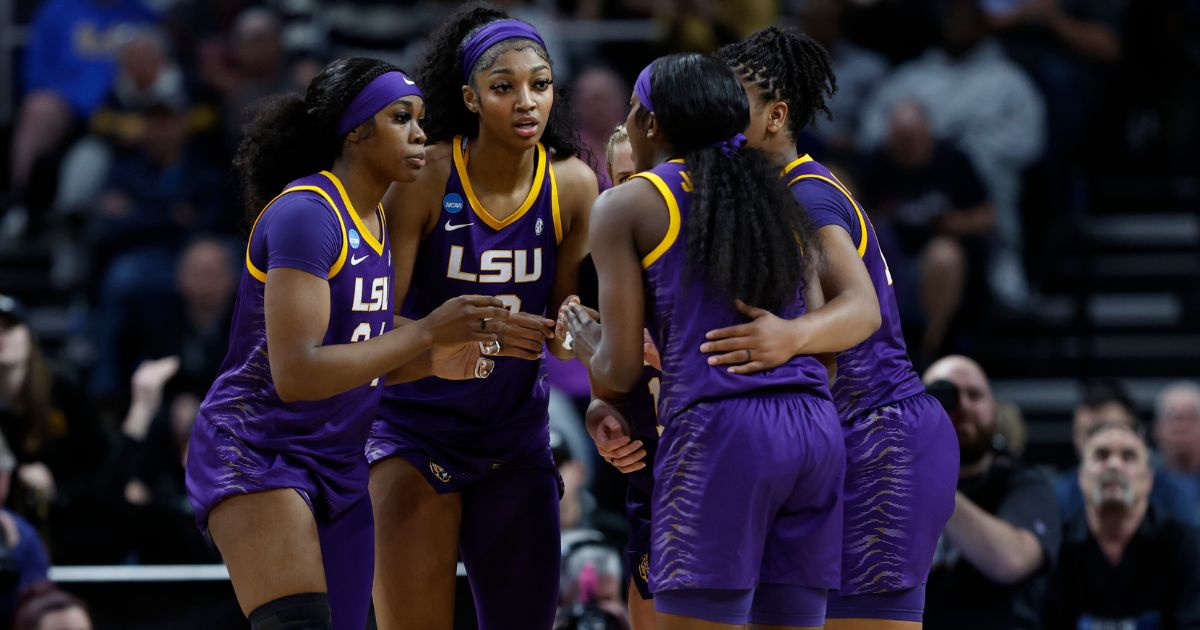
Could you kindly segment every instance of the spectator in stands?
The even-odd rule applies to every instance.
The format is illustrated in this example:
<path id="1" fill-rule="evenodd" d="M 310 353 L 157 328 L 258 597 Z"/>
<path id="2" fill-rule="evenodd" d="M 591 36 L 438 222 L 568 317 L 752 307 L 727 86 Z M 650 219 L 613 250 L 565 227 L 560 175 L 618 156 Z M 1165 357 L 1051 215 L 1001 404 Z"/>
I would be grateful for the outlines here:
<path id="1" fill-rule="evenodd" d="M 1089 383 L 1085 390 L 1083 399 L 1074 411 L 1072 433 L 1075 450 L 1080 462 L 1085 462 L 1085 443 L 1098 427 L 1112 425 L 1125 426 L 1139 435 L 1144 435 L 1144 429 L 1125 390 L 1118 381 L 1106 379 Z M 1151 457 L 1150 465 L 1153 475 L 1149 498 L 1158 513 L 1191 525 L 1200 525 L 1200 500 L 1192 486 L 1175 473 L 1157 466 Z M 1060 474 L 1055 480 L 1055 488 L 1062 517 L 1066 519 L 1084 510 L 1085 503 L 1079 482 L 1080 470 L 1078 466 Z"/>
<path id="2" fill-rule="evenodd" d="M 803 4 L 799 17 L 805 33 L 821 43 L 829 53 L 834 73 L 837 79 L 837 90 L 827 103 L 831 117 L 817 116 L 810 129 L 819 141 L 827 147 L 834 156 L 847 156 L 852 155 L 859 126 L 859 114 L 872 90 L 884 80 L 889 68 L 887 60 L 876 52 L 857 46 L 843 36 L 844 6 L 839 0 L 809 0 Z"/>
<path id="3" fill-rule="evenodd" d="M 1155 439 L 1163 458 L 1165 467 L 1182 475 L 1196 487 L 1200 489 L 1200 386 L 1188 381 L 1181 381 L 1170 384 L 1159 394 L 1156 404 L 1156 416 L 1154 430 Z"/>
<path id="4" fill-rule="evenodd" d="M 249 122 L 252 113 L 250 105 L 267 96 L 289 91 L 292 87 L 287 69 L 282 34 L 282 23 L 278 15 L 265 7 L 252 7 L 239 14 L 230 33 L 226 47 L 207 46 L 201 50 L 200 77 L 224 97 L 225 107 L 226 135 L 231 143 L 241 136 L 242 126 Z"/>
<path id="5" fill-rule="evenodd" d="M 4 436 L 0 432 L 0 620 L 11 620 L 17 607 L 18 594 L 31 585 L 47 579 L 50 565 L 48 554 L 34 526 L 27 520 L 4 507 L 17 461 Z"/>
<path id="6" fill-rule="evenodd" d="M 167 37 L 161 29 L 150 27 L 138 27 L 119 49 L 116 77 L 103 102 L 87 123 L 89 134 L 73 145 L 64 158 L 55 199 L 55 207 L 66 210 L 85 210 L 98 196 L 107 178 L 114 153 L 136 149 L 145 136 L 148 126 L 146 115 L 148 108 L 158 103 L 174 99 L 185 91 L 184 74 L 171 57 Z"/>
<path id="7" fill-rule="evenodd" d="M 186 95 L 177 94 L 152 106 L 146 113 L 147 133 L 138 150 L 119 157 L 114 164 L 92 228 L 94 272 L 98 274 L 97 313 L 94 319 L 98 364 L 91 386 L 92 395 L 103 402 L 120 392 L 130 371 L 118 369 L 122 334 L 146 334 L 128 329 L 125 315 L 137 299 L 160 305 L 156 314 L 162 317 L 170 316 L 170 295 L 175 283 L 175 263 L 178 251 L 193 233 L 220 226 L 220 172 L 190 148 Z"/>
<path id="8" fill-rule="evenodd" d="M 1045 627 L 1050 628 L 1200 628 L 1200 532 L 1157 511 L 1149 498 L 1154 479 L 1149 460 L 1149 450 L 1142 437 L 1124 423 L 1097 426 L 1086 438 L 1077 482 L 1086 500 L 1086 509 L 1065 522 L 1063 545 L 1046 600 Z"/>
<path id="9" fill-rule="evenodd" d="M 1009 55 L 1028 72 L 1046 98 L 1048 131 L 1047 151 L 1060 154 L 1073 147 L 1085 122 L 1098 103 L 1104 75 L 1121 57 L 1121 33 L 1128 0 L 980 0 Z"/>
<path id="10" fill-rule="evenodd" d="M 121 427 L 121 433 L 106 470 L 100 491 L 110 506 L 115 507 L 113 539 L 122 541 L 121 550 L 145 564 L 219 562 L 219 557 L 195 528 L 193 511 L 186 495 L 184 467 L 190 434 L 200 403 L 200 395 L 171 385 L 172 379 L 182 367 L 179 356 L 169 356 L 161 359 L 144 361 L 132 375 L 132 401 Z"/>
<path id="11" fill-rule="evenodd" d="M 601 66 L 594 66 L 583 70 L 575 80 L 572 98 L 580 125 L 580 136 L 590 153 L 589 164 L 597 174 L 600 190 L 605 190 L 613 185 L 608 174 L 605 159 L 607 143 L 615 127 L 624 121 L 628 107 L 628 89 L 620 77 L 611 69 Z"/>
<path id="12" fill-rule="evenodd" d="M 11 146 L 9 182 L 14 194 L 13 202 L 18 204 L 30 201 L 24 197 L 38 163 L 60 149 L 83 121 L 97 109 L 113 83 L 117 51 L 134 27 L 155 22 L 155 16 L 138 0 L 48 0 L 39 9 L 31 26 L 29 43 L 24 52 L 24 94 L 17 117 Z M 17 209 L 13 216 L 25 210 Z"/>
<path id="13" fill-rule="evenodd" d="M 0 294 L 0 430 L 7 438 L 16 459 L 15 478 L 9 498 L 8 505 L 40 527 L 60 508 L 87 494 L 91 474 L 100 466 L 104 456 L 104 439 L 82 393 L 78 392 L 71 381 L 55 373 L 46 363 L 35 337 L 27 324 L 24 308 L 13 298 Z"/>
<path id="14" fill-rule="evenodd" d="M 86 604 L 78 598 L 60 589 L 49 581 L 34 585 L 23 594 L 16 615 L 14 630 L 92 630 L 93 626 Z"/>
<path id="15" fill-rule="evenodd" d="M 892 105 L 885 144 L 873 152 L 864 164 L 861 186 L 882 244 L 898 294 L 911 297 L 899 300 L 910 326 L 923 331 L 916 356 L 922 366 L 938 354 L 961 303 L 967 278 L 968 251 L 980 251 L 986 237 L 993 231 L 996 210 L 970 159 L 950 141 L 936 139 L 925 107 L 917 100 L 903 99 Z"/>
<path id="16" fill-rule="evenodd" d="M 1029 291 L 1021 259 L 1021 227 L 1020 218 L 1021 178 L 1023 169 L 1041 155 L 1045 140 L 1045 107 L 1042 97 L 1022 69 L 1007 59 L 999 43 L 987 37 L 987 25 L 976 0 L 936 0 L 941 30 L 941 46 L 898 68 L 868 100 L 863 111 L 860 137 L 861 149 L 868 151 L 886 143 L 890 117 L 895 103 L 912 98 L 924 106 L 936 138 L 952 140 L 970 158 L 985 185 L 996 210 L 996 230 L 989 268 L 990 284 L 994 294 L 1011 307 L 1023 307 L 1028 303 Z"/>
<path id="17" fill-rule="evenodd" d="M 617 550 L 602 542 L 585 538 L 564 546 L 562 564 L 560 608 L 554 628 L 611 628 L 615 630 L 628 628 L 627 612 L 623 597 L 625 580 L 621 556 Z"/>
<path id="18" fill-rule="evenodd" d="M 959 438 L 961 463 L 955 510 L 939 543 L 927 585 L 924 627 L 928 629 L 1011 630 L 1015 628 L 1037 628 L 1042 605 L 1040 594 L 1058 552 L 1061 532 L 1059 515 L 1050 481 L 1036 471 L 994 454 L 995 406 L 987 376 L 976 362 L 963 356 L 949 356 L 937 361 L 924 373 L 925 384 L 953 385 L 957 390 L 957 401 L 950 400 L 949 410 Z"/>

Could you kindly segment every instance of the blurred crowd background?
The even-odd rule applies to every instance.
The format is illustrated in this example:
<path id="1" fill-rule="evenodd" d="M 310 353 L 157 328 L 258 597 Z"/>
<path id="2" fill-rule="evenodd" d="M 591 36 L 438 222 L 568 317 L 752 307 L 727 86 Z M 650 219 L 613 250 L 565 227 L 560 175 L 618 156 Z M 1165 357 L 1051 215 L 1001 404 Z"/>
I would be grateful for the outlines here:
<path id="1" fill-rule="evenodd" d="M 647 61 L 671 51 L 710 51 L 773 24 L 799 27 L 829 49 L 839 83 L 831 117 L 804 133 L 799 147 L 832 167 L 865 205 L 885 248 L 912 356 L 920 369 L 947 352 L 970 354 L 987 369 L 998 403 L 993 448 L 1005 457 L 1049 470 L 1071 471 L 1082 452 L 1089 412 L 1108 410 L 1153 440 L 1152 464 L 1180 487 L 1179 518 L 1200 521 L 1200 151 L 1200 0 L 533 0 L 496 3 L 540 29 L 554 58 L 556 83 L 571 101 L 604 187 L 603 144 L 627 111 L 631 79 Z M 182 480 L 191 422 L 224 354 L 246 231 L 230 159 L 257 98 L 302 89 L 327 61 L 344 56 L 374 56 L 413 71 L 430 32 L 455 3 L 429 0 L 9 0 L 0 5 L 0 220 L 0 523 L 0 628 L 14 618 L 18 591 L 45 578 L 50 565 L 219 563 L 195 529 Z M 564 614 L 581 601 L 620 611 L 624 528 L 621 479 L 598 459 L 579 421 L 588 391 L 576 367 L 550 359 L 559 385 L 552 409 L 552 437 L 564 482 Z M 1072 472 L 1060 477 L 1059 509 L 1065 519 L 1083 504 Z M 55 597 L 62 615 L 78 609 L 65 593 L 38 586 L 23 602 Z"/>

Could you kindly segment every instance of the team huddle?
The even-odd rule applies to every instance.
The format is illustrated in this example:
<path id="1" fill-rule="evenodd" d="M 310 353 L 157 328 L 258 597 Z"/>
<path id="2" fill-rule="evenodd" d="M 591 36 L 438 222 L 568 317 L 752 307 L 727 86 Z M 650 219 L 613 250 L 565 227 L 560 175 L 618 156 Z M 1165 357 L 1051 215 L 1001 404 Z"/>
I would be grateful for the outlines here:
<path id="1" fill-rule="evenodd" d="M 770 27 L 711 56 L 687 53 L 657 58 L 636 77 L 626 123 L 614 132 L 605 155 L 613 187 L 600 195 L 564 104 L 555 102 L 553 63 L 537 30 L 488 6 L 460 8 L 432 35 L 428 55 L 412 77 L 382 61 L 355 57 L 332 62 L 311 82 L 305 96 L 282 96 L 263 104 L 235 158 L 252 223 L 227 356 L 200 410 L 187 459 L 187 484 L 198 522 L 226 560 L 240 605 L 254 628 L 364 629 L 372 605 L 379 628 L 451 628 L 457 560 L 465 564 L 480 628 L 549 629 L 554 621 L 559 589 L 559 482 L 550 446 L 546 360 L 579 360 L 589 371 L 593 396 L 586 426 L 603 457 L 628 475 L 630 612 L 635 628 L 810 627 L 870 628 L 920 627 L 926 579 L 939 535 L 953 509 L 959 459 L 954 427 L 938 403 L 926 394 L 906 354 L 889 272 L 866 213 L 832 172 L 796 149 L 796 134 L 823 112 L 836 85 L 825 50 L 800 33 Z M 588 255 L 594 263 L 599 303 L 584 305 L 576 295 Z"/>

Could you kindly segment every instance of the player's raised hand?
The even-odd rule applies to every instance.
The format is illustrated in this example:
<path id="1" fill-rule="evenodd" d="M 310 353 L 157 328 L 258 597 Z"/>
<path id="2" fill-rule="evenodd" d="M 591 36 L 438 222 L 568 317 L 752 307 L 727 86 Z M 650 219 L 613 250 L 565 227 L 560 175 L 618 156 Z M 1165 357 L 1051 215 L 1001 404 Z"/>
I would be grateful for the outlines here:
<path id="1" fill-rule="evenodd" d="M 500 323 L 498 328 L 499 338 L 499 351 L 494 354 L 529 360 L 535 360 L 541 357 L 544 343 L 555 336 L 556 322 L 541 316 L 523 312 L 513 312 L 508 319 Z"/>
<path id="2" fill-rule="evenodd" d="M 753 320 L 751 322 L 710 331 L 706 335 L 707 341 L 700 346 L 701 352 L 712 355 L 708 357 L 708 364 L 713 366 L 728 365 L 727 371 L 737 374 L 749 374 L 771 369 L 783 364 L 792 357 L 791 350 L 795 345 L 791 340 L 795 334 L 794 322 L 782 319 L 767 311 L 737 300 L 736 304 L 739 311 Z"/>
<path id="3" fill-rule="evenodd" d="M 509 318 L 510 312 L 499 299 L 491 296 L 473 295 L 462 295 L 449 300 L 415 323 L 426 329 L 430 334 L 434 345 L 457 345 L 468 342 L 495 342 L 499 340 L 499 331 L 503 322 Z"/>
<path id="4" fill-rule="evenodd" d="M 603 458 L 623 473 L 629 473 L 646 468 L 645 458 L 647 454 L 642 441 L 632 439 L 629 424 L 618 410 L 611 404 L 601 399 L 593 399 L 585 415 L 585 425 L 599 452 Z"/>

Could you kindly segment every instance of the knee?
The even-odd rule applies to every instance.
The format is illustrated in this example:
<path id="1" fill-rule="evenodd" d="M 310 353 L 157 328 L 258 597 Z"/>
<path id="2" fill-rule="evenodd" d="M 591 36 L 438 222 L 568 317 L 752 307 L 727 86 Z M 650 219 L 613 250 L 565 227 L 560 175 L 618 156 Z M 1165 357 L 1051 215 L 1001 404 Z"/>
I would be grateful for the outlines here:
<path id="1" fill-rule="evenodd" d="M 45 90 L 38 90 L 27 95 L 22 104 L 21 111 L 21 120 L 23 124 L 44 130 L 64 127 L 70 121 L 71 113 L 70 106 L 56 92 Z"/>
<path id="2" fill-rule="evenodd" d="M 950 273 L 960 277 L 966 269 L 966 254 L 962 246 L 957 240 L 943 236 L 938 236 L 929 242 L 922 255 L 922 266 L 927 276 L 943 277 Z"/>
<path id="3" fill-rule="evenodd" d="M 292 629 L 315 630 L 330 630 L 332 626 L 331 611 L 327 593 L 312 592 L 285 596 L 267 602 L 256 608 L 249 614 L 248 619 L 253 630 L 279 630 Z"/>

